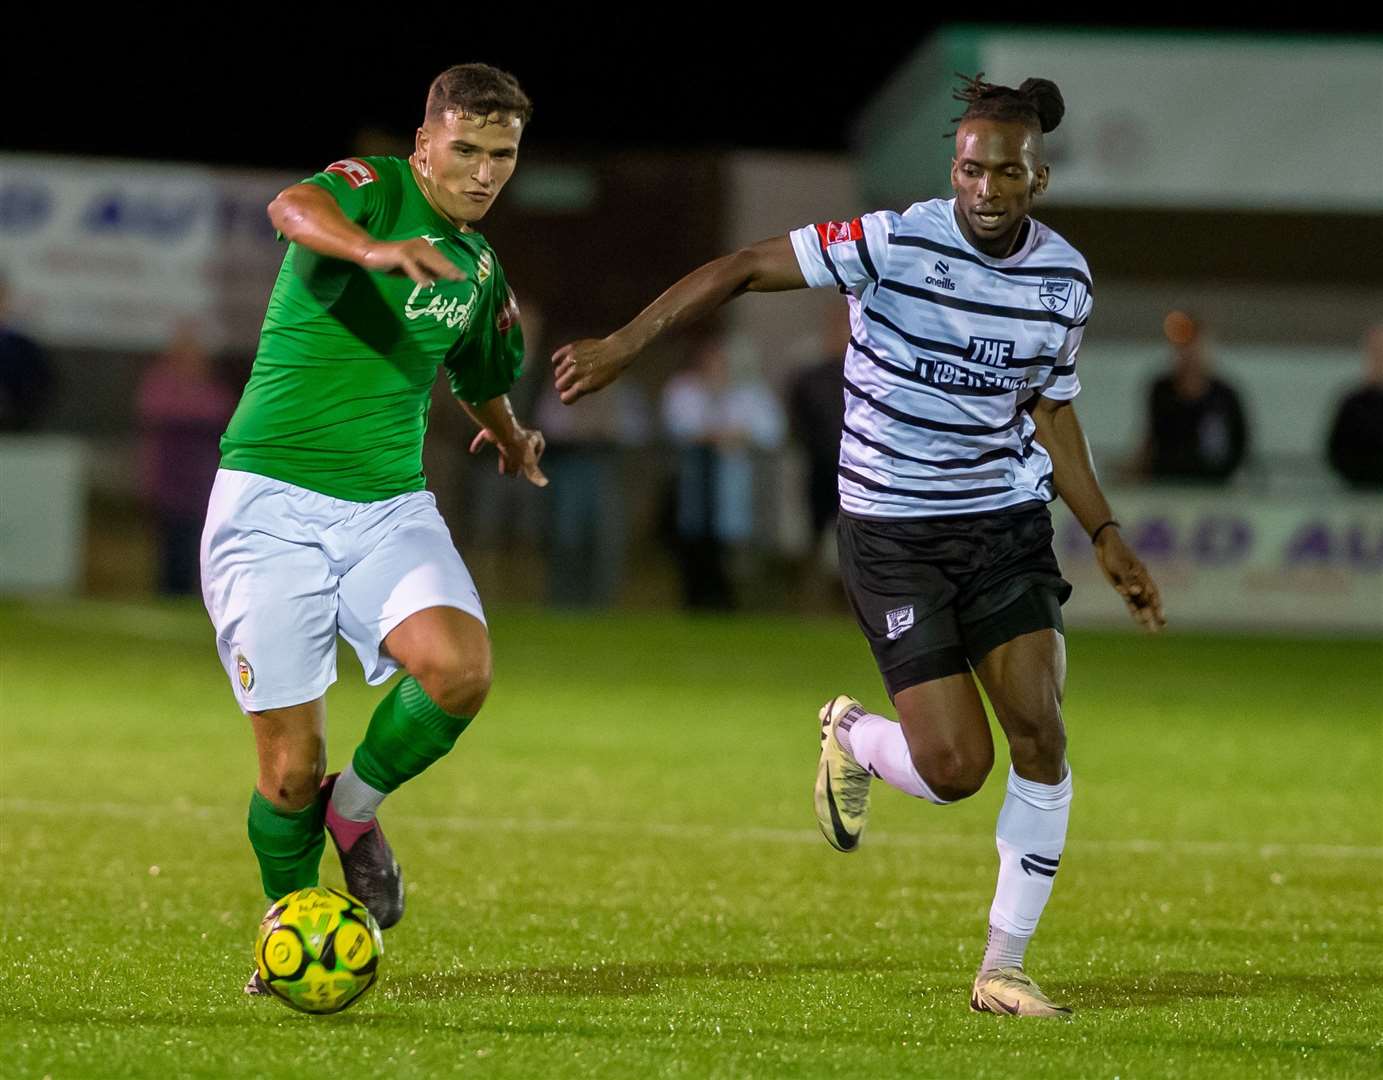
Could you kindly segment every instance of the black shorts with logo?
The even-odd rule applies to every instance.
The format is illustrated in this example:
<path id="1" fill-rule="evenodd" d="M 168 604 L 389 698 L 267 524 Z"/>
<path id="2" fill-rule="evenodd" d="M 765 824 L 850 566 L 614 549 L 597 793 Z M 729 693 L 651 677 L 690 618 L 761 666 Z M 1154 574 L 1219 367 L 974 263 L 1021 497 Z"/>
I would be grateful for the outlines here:
<path id="1" fill-rule="evenodd" d="M 918 683 L 968 671 L 994 648 L 1025 633 L 1050 628 L 1063 631 L 1060 606 L 1070 596 L 1071 585 L 1063 579 L 1052 546 L 1053 530 L 1046 504 L 1035 502 L 987 514 L 904 520 L 866 519 L 841 513 L 837 522 L 840 563 L 845 588 L 860 626 L 869 641 L 890 696 Z"/>

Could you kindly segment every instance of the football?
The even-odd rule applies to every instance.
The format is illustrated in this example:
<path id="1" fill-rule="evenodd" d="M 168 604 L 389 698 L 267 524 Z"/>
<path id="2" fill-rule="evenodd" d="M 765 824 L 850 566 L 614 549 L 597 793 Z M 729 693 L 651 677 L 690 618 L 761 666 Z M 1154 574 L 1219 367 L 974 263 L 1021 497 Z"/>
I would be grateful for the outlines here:
<path id="1" fill-rule="evenodd" d="M 380 928 L 363 904 L 345 892 L 326 887 L 313 887 L 295 891 L 272 904 L 261 923 L 255 949 L 255 959 L 260 977 L 275 997 L 294 1009 L 313 1014 L 337 1013 L 358 1001 L 376 981 L 383 948 Z"/>

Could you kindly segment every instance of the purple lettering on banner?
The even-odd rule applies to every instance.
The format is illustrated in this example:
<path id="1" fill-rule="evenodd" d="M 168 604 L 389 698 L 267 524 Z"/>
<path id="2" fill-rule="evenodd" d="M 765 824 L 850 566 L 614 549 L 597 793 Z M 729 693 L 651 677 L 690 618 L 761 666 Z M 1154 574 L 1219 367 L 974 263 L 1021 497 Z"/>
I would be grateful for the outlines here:
<path id="1" fill-rule="evenodd" d="M 16 178 L 0 188 L 0 231 L 12 235 L 19 235 L 37 230 L 47 223 L 52 214 L 53 200 L 51 191 L 45 186 Z"/>
<path id="2" fill-rule="evenodd" d="M 216 215 L 218 230 L 227 237 L 237 234 L 244 234 L 256 240 L 266 240 L 272 244 L 276 239 L 276 233 L 265 211 L 266 200 L 248 200 L 224 193 L 219 196 L 216 206 Z"/>
<path id="3" fill-rule="evenodd" d="M 1152 517 L 1138 522 L 1130 532 L 1133 538 L 1132 545 L 1143 559 L 1172 559 L 1176 554 L 1175 530 L 1171 522 L 1163 518 Z"/>
<path id="4" fill-rule="evenodd" d="M 1333 539 L 1328 524 L 1318 521 L 1311 521 L 1302 525 L 1292 537 L 1287 546 L 1286 560 L 1289 567 L 1304 563 L 1329 563 L 1333 556 Z"/>
<path id="5" fill-rule="evenodd" d="M 1199 521 L 1191 540 L 1191 548 L 1196 560 L 1212 565 L 1221 566 L 1240 561 L 1248 555 L 1253 543 L 1253 530 L 1251 524 L 1243 518 L 1224 516 L 1211 516 Z"/>
<path id="6" fill-rule="evenodd" d="M 1347 543 L 1350 563 L 1358 570 L 1375 571 L 1383 570 L 1383 529 L 1369 530 L 1365 524 L 1357 523 L 1349 529 Z"/>
<path id="7" fill-rule="evenodd" d="M 202 209 L 201 200 L 194 198 L 161 200 L 152 196 L 139 197 L 116 191 L 103 193 L 93 198 L 81 217 L 86 230 L 98 233 L 133 233 L 156 239 L 172 240 L 181 238 L 193 227 Z"/>

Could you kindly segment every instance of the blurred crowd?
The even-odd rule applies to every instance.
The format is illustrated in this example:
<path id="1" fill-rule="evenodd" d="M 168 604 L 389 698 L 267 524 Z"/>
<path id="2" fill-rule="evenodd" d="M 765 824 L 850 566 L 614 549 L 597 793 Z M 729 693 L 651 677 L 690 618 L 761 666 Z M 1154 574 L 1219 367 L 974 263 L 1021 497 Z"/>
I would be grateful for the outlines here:
<path id="1" fill-rule="evenodd" d="M 632 557 L 655 545 L 675 569 L 680 601 L 690 610 L 728 611 L 742 605 L 744 592 L 776 559 L 778 579 L 805 595 L 837 597 L 833 564 L 837 461 L 844 395 L 842 361 L 849 330 L 842 316 L 825 326 L 817 353 L 776 387 L 764 376 L 759 343 L 715 330 L 684 343 L 682 362 L 658 384 L 625 379 L 569 408 L 553 393 L 545 359 L 552 346 L 577 335 L 547 332 L 536 304 L 524 314 L 530 369 L 515 393 L 517 411 L 545 433 L 548 447 L 544 465 L 553 484 L 538 497 L 465 460 L 465 420 L 440 394 L 433 412 L 426 471 L 463 550 L 502 548 L 519 538 L 542 550 L 547 602 L 575 608 L 605 608 L 620 601 Z M 213 356 L 195 324 L 187 323 L 147 362 L 133 399 L 143 517 L 152 531 L 160 592 L 195 593 L 198 588 L 198 547 L 202 516 L 218 459 L 218 440 L 235 405 L 246 366 Z M 1227 484 L 1253 459 L 1255 423 L 1234 384 L 1217 372 L 1208 328 L 1188 313 L 1172 312 L 1164 320 L 1168 368 L 1147 387 L 1142 444 L 1122 475 L 1145 483 Z M 1322 454 L 1337 477 L 1352 488 L 1383 492 L 1383 324 L 1364 335 L 1362 379 L 1337 405 Z M 42 432 L 51 403 L 62 390 L 46 349 L 12 322 L 0 281 L 0 433 Z M 783 513 L 793 514 L 794 557 L 782 557 Z"/>
<path id="2" fill-rule="evenodd" d="M 1175 310 L 1164 319 L 1164 332 L 1170 347 L 1169 370 L 1151 384 L 1146 404 L 1145 437 L 1131 474 L 1150 480 L 1213 485 L 1226 483 L 1242 469 L 1252 453 L 1252 423 L 1235 385 L 1216 374 L 1204 327 L 1188 314 Z M 1362 382 L 1337 404 L 1323 451 L 1331 469 L 1345 483 L 1359 489 L 1383 490 L 1383 324 L 1368 329 L 1363 341 Z"/>

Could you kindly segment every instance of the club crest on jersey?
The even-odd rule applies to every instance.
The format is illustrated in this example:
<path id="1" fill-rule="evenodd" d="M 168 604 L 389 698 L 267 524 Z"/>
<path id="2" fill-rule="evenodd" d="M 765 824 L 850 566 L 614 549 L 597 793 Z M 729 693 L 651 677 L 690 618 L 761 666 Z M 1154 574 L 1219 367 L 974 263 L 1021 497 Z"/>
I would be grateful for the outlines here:
<path id="1" fill-rule="evenodd" d="M 243 654 L 237 653 L 235 657 L 235 666 L 237 679 L 243 692 L 247 693 L 253 689 L 255 681 L 253 668 Z"/>
<path id="2" fill-rule="evenodd" d="M 915 613 L 913 604 L 886 612 L 886 635 L 889 640 L 896 640 L 909 629 L 913 627 L 915 620 Z"/>
<path id="3" fill-rule="evenodd" d="M 816 227 L 822 244 L 828 246 L 862 240 L 864 235 L 861 220 L 858 218 L 848 221 L 820 223 Z"/>
<path id="4" fill-rule="evenodd" d="M 1042 278 L 1040 286 L 1040 300 L 1049 311 L 1060 312 L 1066 307 L 1071 295 L 1073 283 L 1070 279 L 1048 278 Z"/>
<path id="5" fill-rule="evenodd" d="M 378 179 L 378 175 L 371 165 L 358 158 L 350 158 L 337 161 L 328 166 L 325 171 L 343 176 L 352 188 L 359 188 Z"/>
<path id="6" fill-rule="evenodd" d="M 1014 340 L 971 336 L 965 355 L 965 359 L 1001 369 L 1010 365 L 1014 352 L 1015 344 Z"/>
<path id="7" fill-rule="evenodd" d="M 482 284 L 492 275 L 492 259 L 489 251 L 482 251 L 477 262 L 477 272 L 476 276 L 477 284 Z"/>

